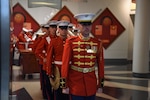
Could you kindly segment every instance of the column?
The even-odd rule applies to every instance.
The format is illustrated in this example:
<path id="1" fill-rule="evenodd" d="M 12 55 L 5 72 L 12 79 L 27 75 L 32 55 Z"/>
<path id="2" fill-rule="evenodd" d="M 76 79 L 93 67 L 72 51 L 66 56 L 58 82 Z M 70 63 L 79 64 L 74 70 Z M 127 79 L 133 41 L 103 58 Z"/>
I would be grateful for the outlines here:
<path id="1" fill-rule="evenodd" d="M 10 39 L 10 23 L 9 21 L 10 17 L 9 0 L 0 0 L 0 13 L 1 11 L 0 18 L 0 29 L 1 33 L 0 34 L 0 49 L 1 47 L 0 51 L 1 55 L 0 53 L 0 100 L 9 100 L 9 81 L 10 75 L 9 77 L 10 71 L 10 62 L 9 64 L 10 60 L 9 62 L 10 54 L 10 41 L 9 43 Z"/>
<path id="2" fill-rule="evenodd" d="M 149 42 L 150 26 L 150 16 L 149 12 L 150 8 L 149 3 L 150 5 L 150 0 L 136 0 L 136 7 L 135 24 L 134 38 L 133 49 L 133 66 L 132 71 L 134 76 L 137 77 L 148 77 L 149 73 L 150 73 L 149 66 Z"/>

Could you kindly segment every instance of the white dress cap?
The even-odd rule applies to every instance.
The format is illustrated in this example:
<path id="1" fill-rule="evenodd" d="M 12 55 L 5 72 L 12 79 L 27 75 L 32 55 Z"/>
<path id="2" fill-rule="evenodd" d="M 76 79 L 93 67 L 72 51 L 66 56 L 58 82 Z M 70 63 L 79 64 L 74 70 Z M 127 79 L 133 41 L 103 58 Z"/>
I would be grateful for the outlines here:
<path id="1" fill-rule="evenodd" d="M 63 21 L 59 21 L 58 24 L 58 26 L 68 26 L 69 24 L 69 22 L 64 20 Z"/>
<path id="2" fill-rule="evenodd" d="M 90 13 L 81 13 L 83 14 L 78 14 L 74 16 L 77 20 L 79 22 L 91 22 L 92 20 L 95 15 L 96 14 Z"/>
<path id="3" fill-rule="evenodd" d="M 73 27 L 74 26 L 71 22 L 68 26 L 69 27 Z"/>
<path id="4" fill-rule="evenodd" d="M 38 32 L 35 34 L 40 35 L 44 35 L 46 33 Z"/>
<path id="5" fill-rule="evenodd" d="M 33 30 L 34 29 L 29 29 L 28 32 L 32 32 Z"/>
<path id="6" fill-rule="evenodd" d="M 40 24 L 41 27 L 44 27 L 45 24 Z"/>
<path id="7" fill-rule="evenodd" d="M 46 24 L 42 27 L 47 28 L 49 28 L 49 26 L 50 25 Z"/>
<path id="8" fill-rule="evenodd" d="M 28 32 L 29 30 L 23 27 L 22 29 L 24 32 Z"/>
<path id="9" fill-rule="evenodd" d="M 56 20 L 52 20 L 48 22 L 49 26 L 53 25 L 57 25 L 58 23 L 58 21 Z"/>

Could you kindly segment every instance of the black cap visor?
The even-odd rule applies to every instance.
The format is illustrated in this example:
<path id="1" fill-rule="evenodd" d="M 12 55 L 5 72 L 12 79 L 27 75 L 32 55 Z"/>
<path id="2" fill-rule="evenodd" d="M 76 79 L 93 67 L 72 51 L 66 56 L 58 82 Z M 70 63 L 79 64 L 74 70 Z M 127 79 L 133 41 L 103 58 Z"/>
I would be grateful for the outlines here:
<path id="1" fill-rule="evenodd" d="M 92 24 L 91 22 L 80 22 L 80 24 L 84 26 L 88 26 Z"/>
<path id="2" fill-rule="evenodd" d="M 55 28 L 57 28 L 57 25 L 50 25 L 50 27 Z"/>
<path id="3" fill-rule="evenodd" d="M 63 29 L 66 30 L 67 30 L 68 26 L 59 26 L 59 28 L 63 30 Z"/>

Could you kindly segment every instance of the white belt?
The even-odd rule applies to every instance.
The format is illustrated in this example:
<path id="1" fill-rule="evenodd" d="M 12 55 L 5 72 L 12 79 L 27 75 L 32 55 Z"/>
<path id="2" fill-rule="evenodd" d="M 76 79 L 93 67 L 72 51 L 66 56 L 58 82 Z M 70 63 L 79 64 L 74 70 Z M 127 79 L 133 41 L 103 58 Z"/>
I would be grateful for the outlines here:
<path id="1" fill-rule="evenodd" d="M 75 66 L 72 65 L 71 68 L 72 69 L 79 72 L 86 73 L 90 72 L 95 71 L 95 67 L 85 68 L 83 68 Z"/>
<path id="2" fill-rule="evenodd" d="M 62 65 L 62 61 L 54 61 L 54 64 L 61 65 Z"/>
<path id="3" fill-rule="evenodd" d="M 62 61 L 54 61 L 54 64 L 61 65 L 62 65 Z M 72 62 L 68 63 L 71 64 L 71 63 Z"/>

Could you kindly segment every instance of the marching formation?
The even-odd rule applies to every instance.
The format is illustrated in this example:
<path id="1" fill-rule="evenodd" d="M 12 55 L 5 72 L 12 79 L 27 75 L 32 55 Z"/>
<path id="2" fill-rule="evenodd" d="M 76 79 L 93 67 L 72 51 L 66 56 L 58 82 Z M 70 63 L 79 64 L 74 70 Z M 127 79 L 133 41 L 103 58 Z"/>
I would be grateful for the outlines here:
<path id="1" fill-rule="evenodd" d="M 92 28 L 92 20 L 95 15 L 91 13 L 81 13 L 83 14 L 78 14 L 74 16 L 77 20 L 78 23 L 76 25 L 65 20 L 56 21 L 58 20 L 52 20 L 45 24 L 41 24 L 41 32 L 33 33 L 31 27 L 29 27 L 28 23 L 24 23 L 22 30 L 17 36 L 14 35 L 12 26 L 10 26 L 11 35 L 11 51 L 16 47 L 18 50 L 18 52 L 22 50 L 27 50 L 32 51 L 35 55 L 39 65 L 40 73 L 40 81 L 41 91 L 43 96 L 43 100 L 95 100 L 96 93 L 98 89 L 103 88 L 104 84 L 104 62 L 103 49 L 103 45 L 101 40 L 94 37 L 91 32 Z"/>

